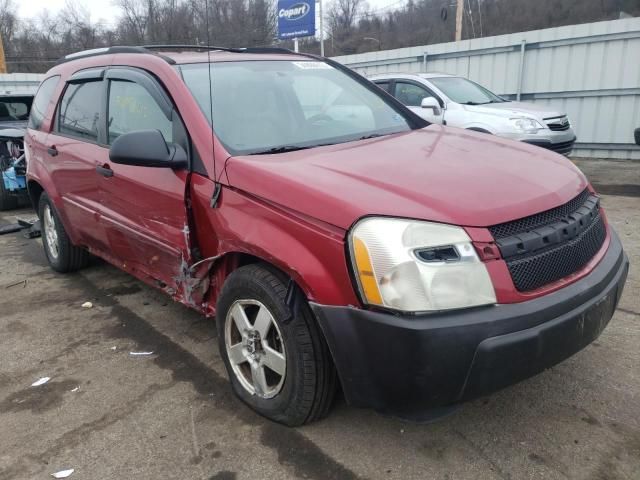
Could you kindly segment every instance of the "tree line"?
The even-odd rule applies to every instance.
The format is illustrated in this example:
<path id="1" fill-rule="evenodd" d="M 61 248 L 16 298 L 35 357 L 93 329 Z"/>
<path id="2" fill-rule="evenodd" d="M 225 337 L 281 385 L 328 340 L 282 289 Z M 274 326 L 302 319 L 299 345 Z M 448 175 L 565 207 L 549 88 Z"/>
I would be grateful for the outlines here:
<path id="1" fill-rule="evenodd" d="M 45 10 L 30 18 L 18 18 L 16 0 L 0 0 L 0 31 L 10 72 L 45 72 L 60 57 L 76 51 L 114 45 L 187 44 L 231 46 L 265 46 L 274 45 L 294 48 L 291 41 L 277 41 L 277 0 L 115 0 L 120 13 L 115 19 L 94 19 L 82 4 L 69 0 L 62 10 L 54 14 Z M 455 34 L 455 0 L 391 0 L 388 6 L 375 9 L 370 7 L 365 0 L 325 0 L 325 55 L 331 56 L 453 41 Z M 623 15 L 640 16 L 640 0 L 465 0 L 462 33 L 464 39 L 619 18 Z M 301 51 L 319 53 L 318 38 L 301 39 Z"/>

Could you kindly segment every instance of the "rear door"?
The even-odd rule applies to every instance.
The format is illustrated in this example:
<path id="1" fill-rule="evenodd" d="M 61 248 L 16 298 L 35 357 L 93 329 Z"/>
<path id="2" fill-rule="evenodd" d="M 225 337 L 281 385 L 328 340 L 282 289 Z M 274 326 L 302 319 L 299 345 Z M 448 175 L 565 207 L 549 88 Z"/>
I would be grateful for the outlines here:
<path id="1" fill-rule="evenodd" d="M 96 170 L 96 166 L 108 159 L 108 147 L 106 146 L 102 107 L 104 98 L 103 69 L 81 71 L 70 77 L 57 108 L 53 128 L 47 139 L 47 155 L 50 174 L 64 205 L 63 212 L 69 227 L 73 230 L 77 241 L 90 247 L 101 250 L 105 249 L 105 236 L 99 219 L 100 203 Z"/>
<path id="2" fill-rule="evenodd" d="M 136 271 L 154 280 L 162 287 L 177 288 L 180 276 L 188 261 L 189 238 L 185 195 L 188 171 L 123 165 L 107 161 L 102 166 L 102 175 L 98 176 L 101 200 L 102 216 L 111 252 L 121 261 L 126 269 Z M 107 141 L 110 146 L 120 135 L 138 130 L 156 129 L 162 133 L 167 143 L 180 143 L 188 153 L 189 147 L 185 129 L 167 94 L 151 75 L 141 70 L 130 68 L 112 68 L 106 72 L 107 90 Z"/>

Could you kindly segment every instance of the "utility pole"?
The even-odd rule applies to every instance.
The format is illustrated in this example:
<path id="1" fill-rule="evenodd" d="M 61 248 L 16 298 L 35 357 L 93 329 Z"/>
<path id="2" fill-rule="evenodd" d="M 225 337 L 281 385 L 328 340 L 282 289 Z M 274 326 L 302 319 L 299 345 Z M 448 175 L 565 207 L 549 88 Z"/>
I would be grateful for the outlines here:
<path id="1" fill-rule="evenodd" d="M 456 22 L 455 41 L 461 41 L 462 37 L 462 26 L 464 7 L 465 0 L 457 0 L 456 15 Z"/>
<path id="2" fill-rule="evenodd" d="M 2 39 L 0 35 L 0 74 L 8 73 L 7 72 L 5 58 L 4 49 Z"/>
<path id="3" fill-rule="evenodd" d="M 324 38 L 323 17 L 323 9 L 322 0 L 318 0 L 319 6 L 319 16 L 320 38 L 320 55 L 324 57 Z"/>

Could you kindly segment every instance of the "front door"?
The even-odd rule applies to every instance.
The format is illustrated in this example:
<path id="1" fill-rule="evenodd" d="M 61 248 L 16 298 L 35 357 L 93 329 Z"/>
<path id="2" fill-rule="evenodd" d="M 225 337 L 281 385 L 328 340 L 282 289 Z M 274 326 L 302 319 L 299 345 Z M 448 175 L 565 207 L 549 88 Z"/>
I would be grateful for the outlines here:
<path id="1" fill-rule="evenodd" d="M 176 290 L 189 258 L 189 236 L 185 198 L 185 191 L 188 175 L 186 170 L 175 171 L 169 168 L 154 168 L 116 164 L 107 160 L 102 167 L 98 180 L 100 187 L 102 218 L 112 254 L 120 261 L 125 269 L 139 272 L 157 282 L 160 286 Z M 165 92 L 149 75 L 137 69 L 115 68 L 107 71 L 106 79 L 108 83 L 107 116 L 107 142 L 111 145 L 119 135 L 138 130 L 159 129 L 167 143 L 186 143 L 186 134 L 182 123 Z M 189 145 L 184 145 L 186 152 Z"/>
<path id="2" fill-rule="evenodd" d="M 394 81 L 394 96 L 402 103 L 415 113 L 432 123 L 442 124 L 443 120 L 442 107 L 436 111 L 431 108 L 423 108 L 421 105 L 423 99 L 431 97 L 436 98 L 434 94 L 424 87 L 413 82 L 398 80 Z"/>

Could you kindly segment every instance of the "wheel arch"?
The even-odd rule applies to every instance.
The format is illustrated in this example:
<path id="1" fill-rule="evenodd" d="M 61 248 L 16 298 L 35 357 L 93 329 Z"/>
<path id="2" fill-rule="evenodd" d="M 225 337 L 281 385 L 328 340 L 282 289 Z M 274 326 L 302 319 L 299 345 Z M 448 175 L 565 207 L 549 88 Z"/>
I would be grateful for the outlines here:
<path id="1" fill-rule="evenodd" d="M 44 191 L 44 188 L 36 180 L 30 179 L 27 183 L 27 189 L 29 198 L 32 206 L 35 211 L 38 212 L 38 206 L 40 197 Z"/>

